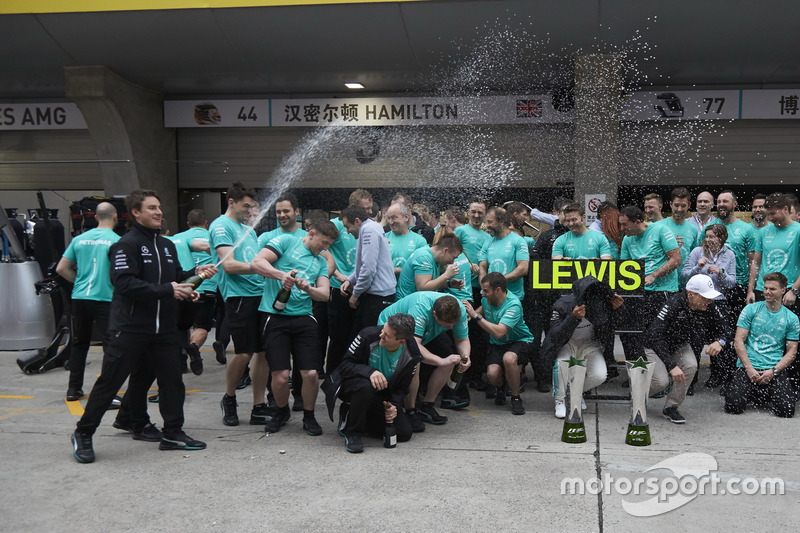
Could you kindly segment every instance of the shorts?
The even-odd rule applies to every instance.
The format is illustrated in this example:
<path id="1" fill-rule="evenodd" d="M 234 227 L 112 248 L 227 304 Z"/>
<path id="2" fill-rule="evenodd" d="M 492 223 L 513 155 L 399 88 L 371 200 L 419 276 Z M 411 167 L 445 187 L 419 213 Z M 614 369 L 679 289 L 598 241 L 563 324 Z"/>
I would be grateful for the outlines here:
<path id="1" fill-rule="evenodd" d="M 322 370 L 322 359 L 319 348 L 319 325 L 312 315 L 291 316 L 272 314 L 266 314 L 263 320 L 263 346 L 271 371 L 280 371 L 292 369 L 292 357 L 297 370 Z"/>
<path id="2" fill-rule="evenodd" d="M 500 345 L 494 344 L 490 344 L 486 362 L 487 366 L 493 364 L 503 366 L 503 357 L 506 352 L 514 352 L 517 356 L 517 364 L 524 367 L 529 361 L 531 351 L 533 347 L 531 342 L 517 341 L 507 344 Z"/>
<path id="3" fill-rule="evenodd" d="M 225 302 L 225 310 L 229 323 L 235 353 L 253 354 L 261 351 L 260 330 L 261 314 L 258 309 L 261 301 L 261 296 L 229 297 Z"/>
<path id="4" fill-rule="evenodd" d="M 194 327 L 208 331 L 214 327 L 214 321 L 216 310 L 216 292 L 208 292 L 206 293 L 201 293 L 200 299 L 194 304 L 195 308 Z"/>

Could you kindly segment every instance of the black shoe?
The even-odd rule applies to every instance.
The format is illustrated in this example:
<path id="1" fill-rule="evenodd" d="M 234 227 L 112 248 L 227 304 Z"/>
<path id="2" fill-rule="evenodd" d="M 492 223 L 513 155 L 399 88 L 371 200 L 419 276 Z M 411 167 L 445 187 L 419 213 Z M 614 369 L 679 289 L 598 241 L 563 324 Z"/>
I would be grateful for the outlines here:
<path id="1" fill-rule="evenodd" d="M 359 435 L 353 434 L 345 434 L 345 442 L 346 450 L 351 453 L 360 453 L 364 451 L 364 447 L 361 439 Z"/>
<path id="2" fill-rule="evenodd" d="M 663 415 L 672 422 L 676 424 L 684 424 L 686 420 L 679 412 L 676 406 L 670 407 L 665 407 L 662 412 Z"/>
<path id="3" fill-rule="evenodd" d="M 511 396 L 511 404 L 512 414 L 517 415 L 523 415 L 526 411 L 524 407 L 520 396 Z"/>
<path id="4" fill-rule="evenodd" d="M 112 424 L 112 426 L 116 429 L 130 433 L 134 432 L 133 426 L 129 423 L 123 422 L 119 420 L 115 420 Z"/>
<path id="5" fill-rule="evenodd" d="M 408 418 L 413 433 L 420 433 L 425 431 L 425 425 L 422 416 L 417 408 L 406 409 L 406 415 Z"/>
<path id="6" fill-rule="evenodd" d="M 153 403 L 159 403 L 159 395 L 158 393 L 148 397 L 148 402 Z"/>
<path id="7" fill-rule="evenodd" d="M 712 374 L 709 378 L 704 384 L 704 387 L 709 388 L 715 388 L 723 384 L 724 380 L 722 376 Z"/>
<path id="8" fill-rule="evenodd" d="M 470 398 L 465 399 L 460 397 L 455 393 L 449 389 L 445 389 L 442 394 L 442 397 L 440 403 L 440 407 L 444 409 L 462 409 L 468 407 L 470 404 Z"/>
<path id="9" fill-rule="evenodd" d="M 275 413 L 270 421 L 266 423 L 265 428 L 265 433 L 274 433 L 278 432 L 283 425 L 291 418 L 291 413 L 288 408 L 288 406 L 284 409 L 279 408 Z"/>
<path id="10" fill-rule="evenodd" d="M 498 406 L 502 406 L 506 405 L 507 401 L 506 395 L 505 394 L 502 388 L 499 388 L 497 393 L 494 399 L 494 404 Z"/>
<path id="11" fill-rule="evenodd" d="M 92 463 L 95 459 L 92 442 L 92 435 L 77 432 L 77 430 L 72 434 L 71 439 L 73 446 L 73 455 L 78 462 L 85 463 Z"/>
<path id="12" fill-rule="evenodd" d="M 304 416 L 303 421 L 303 429 L 311 436 L 317 436 L 322 435 L 323 431 L 321 427 L 317 421 L 314 416 Z"/>
<path id="13" fill-rule="evenodd" d="M 447 417 L 439 414 L 436 410 L 433 403 L 422 402 L 419 406 L 418 411 L 423 421 L 431 424 L 438 425 L 445 424 L 448 419 Z"/>
<path id="14" fill-rule="evenodd" d="M 162 450 L 184 450 L 188 451 L 193 450 L 201 450 L 206 448 L 206 443 L 204 442 L 193 439 L 187 435 L 181 430 L 171 432 L 167 433 L 166 432 L 160 442 L 159 449 Z"/>
<path id="15" fill-rule="evenodd" d="M 292 411 L 297 412 L 302 412 L 304 409 L 304 404 L 303 400 L 301 396 L 297 396 L 295 397 L 294 398 L 294 403 L 293 401 Z"/>
<path id="16" fill-rule="evenodd" d="M 76 401 L 84 396 L 84 392 L 80 389 L 68 388 L 66 395 L 66 401 Z"/>
<path id="17" fill-rule="evenodd" d="M 547 393 L 551 391 L 551 387 L 549 382 L 544 380 L 542 380 L 537 382 L 537 388 L 538 392 L 545 393 Z"/>
<path id="18" fill-rule="evenodd" d="M 163 436 L 162 432 L 152 423 L 147 423 L 141 430 L 137 431 L 132 431 L 132 436 L 133 440 L 139 440 L 149 442 L 158 442 L 162 440 Z"/>
<path id="19" fill-rule="evenodd" d="M 498 388 L 490 384 L 491 385 L 488 385 L 485 391 L 485 395 L 486 399 L 491 399 L 495 398 L 498 392 Z"/>
<path id="20" fill-rule="evenodd" d="M 250 425 L 263 425 L 267 423 L 272 417 L 275 411 L 269 407 L 266 403 L 254 405 L 251 411 L 250 421 Z"/>
<path id="21" fill-rule="evenodd" d="M 224 394 L 220 404 L 223 416 L 223 423 L 227 426 L 237 426 L 239 422 L 237 411 L 238 404 L 235 396 L 229 396 Z"/>
<path id="22" fill-rule="evenodd" d="M 215 352 L 216 359 L 219 364 L 225 365 L 227 362 L 226 351 L 224 346 L 220 341 L 215 341 L 211 344 Z"/>
<path id="23" fill-rule="evenodd" d="M 122 399 L 119 395 L 115 395 L 112 401 L 107 410 L 116 410 L 120 409 L 122 403 Z"/>
<path id="24" fill-rule="evenodd" d="M 245 371 L 239 382 L 236 387 L 236 390 L 241 390 L 245 388 L 253 382 L 250 376 L 249 367 Z"/>
<path id="25" fill-rule="evenodd" d="M 189 365 L 193 374 L 197 375 L 201 375 L 203 372 L 203 363 L 202 358 L 199 347 L 194 343 L 190 343 L 187 349 L 187 351 L 190 361 Z"/>
<path id="26" fill-rule="evenodd" d="M 689 396 L 694 396 L 695 393 L 694 388 L 694 384 L 691 384 L 687 390 L 686 395 Z"/>

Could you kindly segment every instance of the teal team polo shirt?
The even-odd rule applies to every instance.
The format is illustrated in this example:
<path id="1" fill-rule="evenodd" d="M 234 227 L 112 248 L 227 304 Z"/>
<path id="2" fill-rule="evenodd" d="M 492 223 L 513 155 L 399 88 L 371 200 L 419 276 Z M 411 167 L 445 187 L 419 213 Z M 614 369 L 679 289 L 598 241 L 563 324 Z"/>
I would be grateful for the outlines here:
<path id="1" fill-rule="evenodd" d="M 306 246 L 302 239 L 298 239 L 291 234 L 285 234 L 274 237 L 264 245 L 274 252 L 279 258 L 271 265 L 282 272 L 288 272 L 297 269 L 296 278 L 305 279 L 311 286 L 315 286 L 317 279 L 321 276 L 327 277 L 327 263 L 324 257 L 312 253 Z M 283 311 L 277 311 L 271 306 L 282 286 L 280 280 L 270 278 L 266 278 L 259 310 L 267 313 L 293 316 L 312 315 L 312 301 L 309 294 L 294 286 L 291 292 L 290 298 Z"/>
<path id="2" fill-rule="evenodd" d="M 440 265 L 435 261 L 432 249 L 426 245 L 415 250 L 404 264 L 398 278 L 396 294 L 396 300 L 400 300 L 404 297 L 417 291 L 415 280 L 416 275 L 430 275 L 436 279 L 440 274 Z"/>
<path id="3" fill-rule="evenodd" d="M 421 235 L 411 231 L 404 235 L 399 235 L 390 231 L 385 234 L 390 248 L 393 267 L 397 268 L 401 268 L 405 265 L 407 261 L 415 251 L 421 248 L 428 247 L 427 241 Z"/>
<path id="4" fill-rule="evenodd" d="M 509 328 L 506 334 L 499 338 L 489 335 L 490 344 L 499 345 L 504 345 L 519 341 L 524 342 L 533 342 L 534 338 L 524 321 L 522 306 L 520 300 L 515 296 L 507 291 L 507 296 L 505 300 L 501 305 L 496 307 L 489 304 L 486 298 L 482 298 L 481 302 L 484 318 L 494 324 L 503 324 Z"/>
<path id="5" fill-rule="evenodd" d="M 611 256 L 612 252 L 607 239 L 603 234 L 589 230 L 582 235 L 578 236 L 570 231 L 558 237 L 554 243 L 552 252 L 552 256 L 561 256 L 573 259 L 592 259 L 599 258 L 603 255 L 607 255 Z"/>
<path id="6" fill-rule="evenodd" d="M 800 323 L 797 316 L 783 305 L 777 312 L 770 311 L 766 306 L 766 302 L 761 301 L 745 306 L 737 322 L 737 326 L 749 330 L 745 345 L 748 358 L 753 367 L 758 370 L 765 370 L 774 367 L 784 355 L 787 340 L 798 341 L 800 333 Z M 741 360 L 737 359 L 737 366 L 743 366 Z"/>
<path id="7" fill-rule="evenodd" d="M 666 252 L 678 248 L 677 240 L 668 227 L 660 223 L 650 223 L 641 235 L 633 236 L 625 236 L 623 240 L 620 255 L 620 260 L 633 259 L 645 259 L 645 276 L 652 274 L 667 262 Z M 676 292 L 678 288 L 678 274 L 680 266 L 667 275 L 656 279 L 652 284 L 645 287 L 646 291 L 663 291 Z"/>
<path id="8" fill-rule="evenodd" d="M 502 239 L 492 238 L 485 243 L 479 255 L 479 260 L 488 262 L 487 273 L 498 272 L 504 275 L 508 274 L 516 268 L 518 261 L 529 261 L 529 247 L 522 237 L 512 232 Z M 522 278 L 508 283 L 508 290 L 514 294 L 520 299 L 524 298 L 524 283 Z"/>
<path id="9" fill-rule="evenodd" d="M 77 271 L 72 293 L 72 299 L 108 302 L 112 301 L 113 287 L 110 281 L 110 261 L 108 256 L 109 248 L 121 238 L 112 229 L 95 228 L 73 238 L 63 256 L 76 264 Z"/>
<path id="10" fill-rule="evenodd" d="M 217 247 L 222 246 L 234 246 L 233 259 L 250 264 L 260 250 L 254 229 L 235 221 L 223 214 L 213 221 L 209 228 L 213 264 L 219 263 Z M 227 275 L 220 266 L 220 272 L 218 284 L 223 298 L 227 300 L 229 297 L 260 296 L 263 292 L 263 279 L 259 274 L 239 275 L 235 274 Z"/>
<path id="11" fill-rule="evenodd" d="M 422 338 L 422 344 L 428 343 L 441 333 L 446 332 L 447 328 L 441 326 L 435 321 L 432 313 L 434 302 L 438 299 L 447 295 L 441 293 L 429 291 L 419 291 L 405 297 L 385 309 L 380 315 L 378 321 L 379 326 L 385 324 L 389 317 L 398 313 L 410 314 L 415 319 L 415 336 Z M 454 339 L 459 340 L 468 338 L 467 315 L 463 305 L 459 300 L 458 304 L 461 312 L 460 319 L 452 328 Z"/>
<path id="12" fill-rule="evenodd" d="M 785 228 L 779 228 L 773 225 L 766 227 L 760 232 L 755 251 L 762 254 L 760 269 L 756 286 L 756 290 L 763 290 L 763 276 L 768 273 L 779 272 L 785 275 L 790 286 L 795 282 L 800 272 L 800 223 L 794 222 Z"/>
<path id="13" fill-rule="evenodd" d="M 340 218 L 330 220 L 336 227 L 339 232 L 339 238 L 330 245 L 329 250 L 336 264 L 337 270 L 346 277 L 352 274 L 355 268 L 355 261 L 357 242 L 354 236 L 348 233 Z M 330 277 L 330 286 L 333 288 L 340 288 L 341 284 L 335 277 Z"/>
<path id="14" fill-rule="evenodd" d="M 473 264 L 479 264 L 479 254 L 483 247 L 491 238 L 489 234 L 482 230 L 476 229 L 470 225 L 463 225 L 455 228 L 455 232 L 461 243 L 465 254 Z M 479 274 L 471 275 L 472 287 L 479 288 Z"/>

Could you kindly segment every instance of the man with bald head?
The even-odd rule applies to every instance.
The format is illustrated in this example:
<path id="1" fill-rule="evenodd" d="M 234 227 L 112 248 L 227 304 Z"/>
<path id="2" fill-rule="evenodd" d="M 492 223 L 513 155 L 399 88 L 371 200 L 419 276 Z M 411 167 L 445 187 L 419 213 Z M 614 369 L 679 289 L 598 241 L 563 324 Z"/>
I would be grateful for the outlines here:
<path id="1" fill-rule="evenodd" d="M 707 191 L 703 191 L 696 197 L 696 213 L 688 219 L 698 230 L 699 238 L 704 240 L 704 235 L 702 231 L 705 226 L 712 223 L 717 219 L 711 212 L 714 206 L 714 199 L 712 194 Z"/>
<path id="2" fill-rule="evenodd" d="M 103 335 L 103 344 L 105 348 L 108 327 L 109 311 L 113 290 L 110 279 L 109 248 L 121 238 L 113 230 L 117 222 L 118 216 L 115 206 L 107 202 L 102 202 L 95 208 L 95 218 L 99 226 L 73 238 L 56 267 L 56 272 L 63 278 L 73 283 L 72 298 L 72 344 L 69 362 L 69 380 L 66 401 L 76 401 L 83 396 L 84 371 L 94 323 Z"/>

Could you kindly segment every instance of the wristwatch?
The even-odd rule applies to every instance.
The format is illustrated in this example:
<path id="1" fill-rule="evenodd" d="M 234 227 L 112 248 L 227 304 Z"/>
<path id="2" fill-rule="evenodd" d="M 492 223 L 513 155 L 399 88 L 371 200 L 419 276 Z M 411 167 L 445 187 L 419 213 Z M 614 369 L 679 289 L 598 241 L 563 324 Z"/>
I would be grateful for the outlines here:
<path id="1" fill-rule="evenodd" d="M 719 339 L 717 342 L 724 348 L 726 345 L 726 340 L 724 339 Z"/>
<path id="2" fill-rule="evenodd" d="M 475 321 L 477 322 L 483 319 L 484 318 L 482 314 L 479 313 L 478 312 L 474 318 Z"/>
<path id="3" fill-rule="evenodd" d="M 800 297 L 800 289 L 794 288 L 791 289 L 791 290 L 794 294 L 796 297 Z"/>

